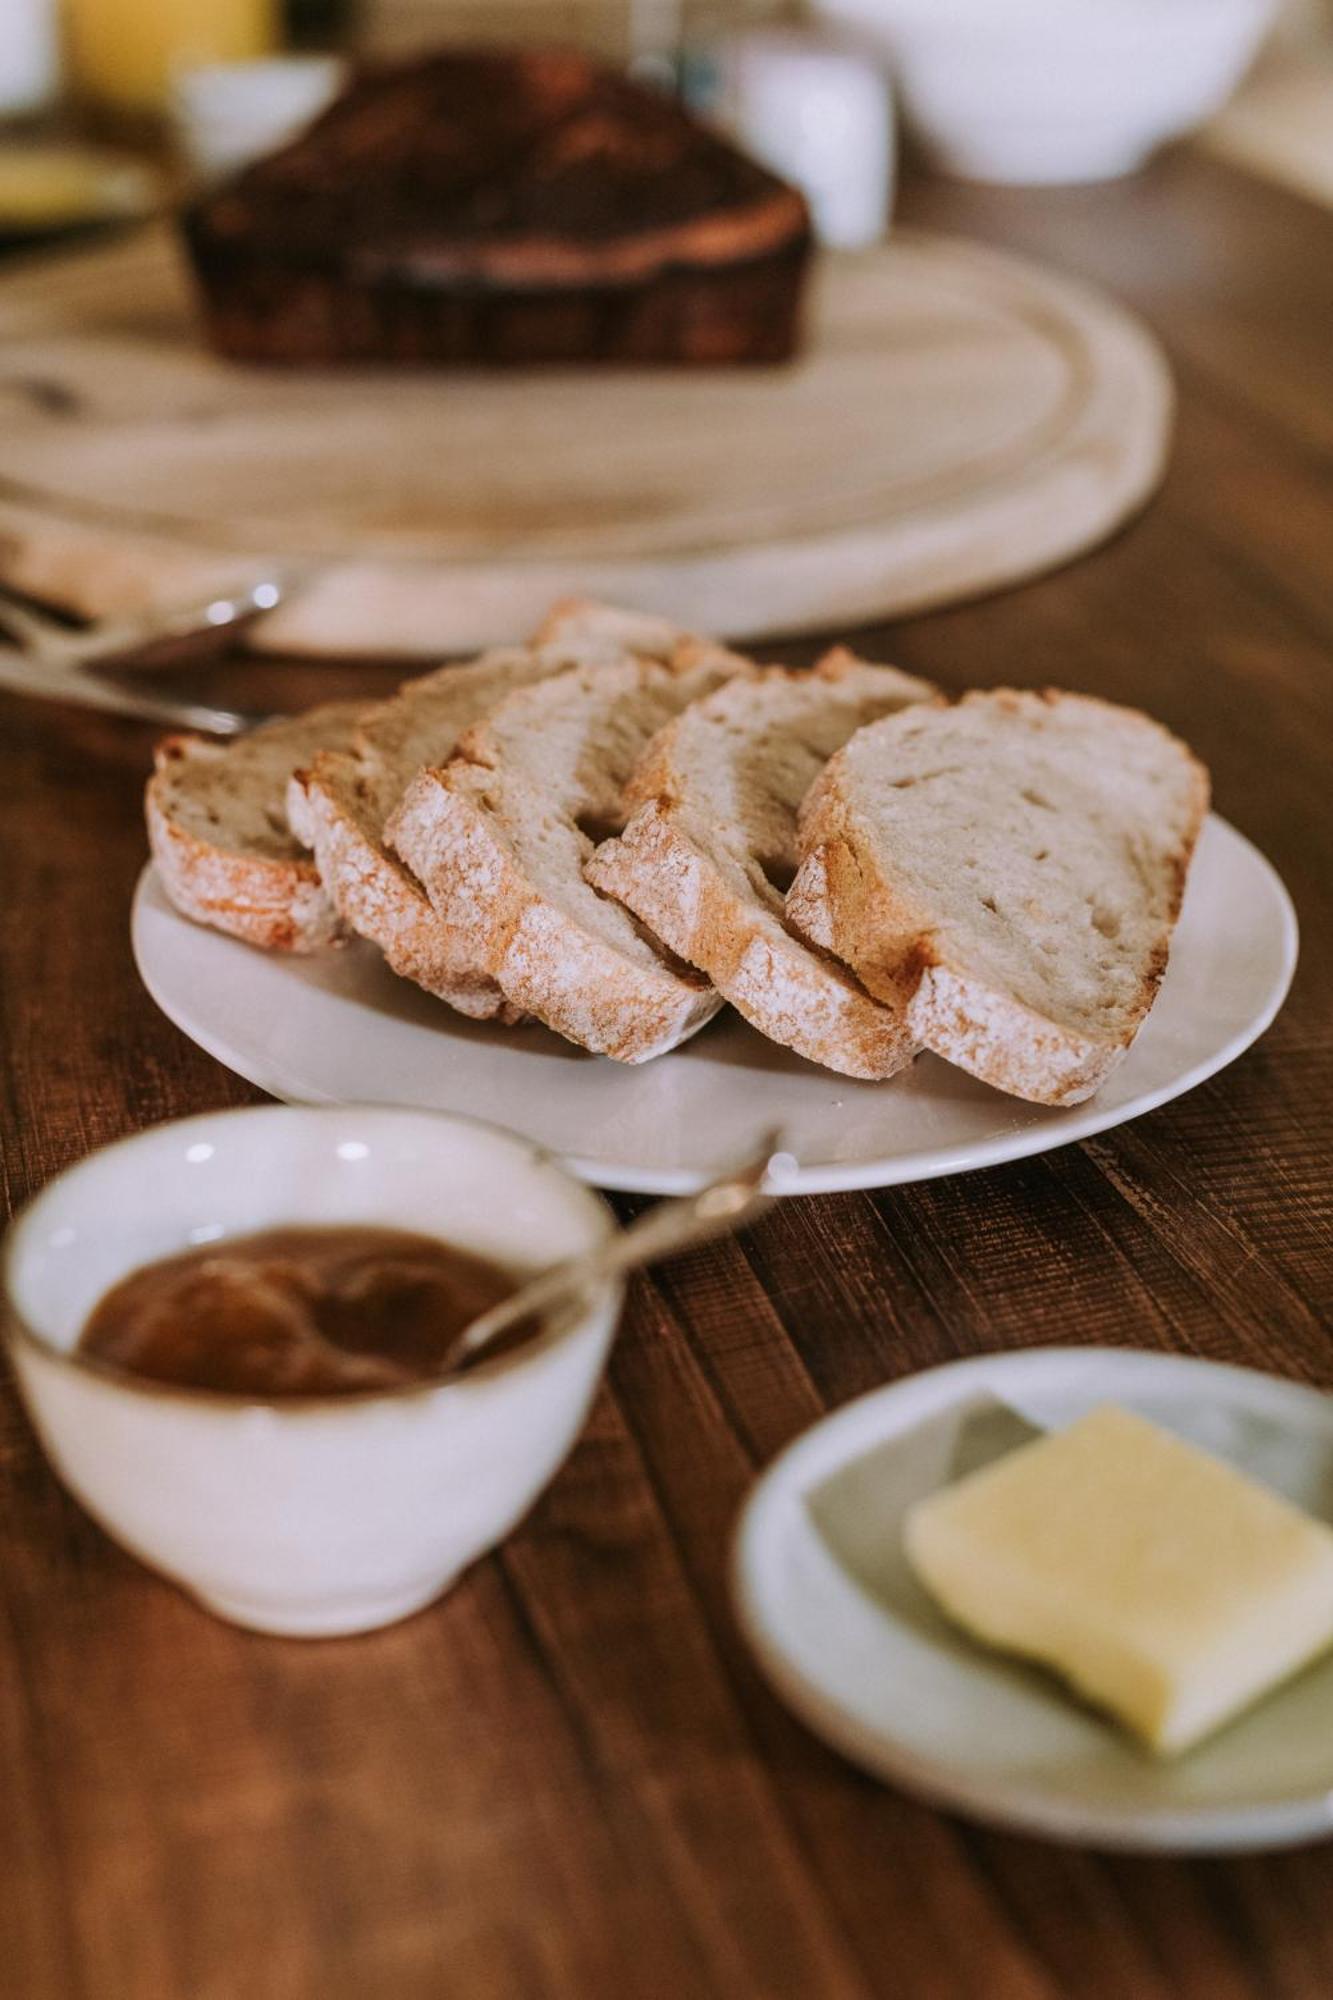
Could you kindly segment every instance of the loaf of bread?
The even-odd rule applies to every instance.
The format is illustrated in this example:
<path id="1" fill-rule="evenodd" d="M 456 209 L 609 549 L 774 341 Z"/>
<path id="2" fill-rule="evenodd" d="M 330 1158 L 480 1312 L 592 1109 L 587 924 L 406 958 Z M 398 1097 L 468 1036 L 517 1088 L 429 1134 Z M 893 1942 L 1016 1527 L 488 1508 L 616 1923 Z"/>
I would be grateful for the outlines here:
<path id="1" fill-rule="evenodd" d="M 678 103 L 568 50 L 449 51 L 364 73 L 301 137 L 201 198 L 186 214 L 185 233 L 213 345 L 239 360 L 297 364 L 364 362 L 512 364 L 584 362 L 718 364 L 782 361 L 794 352 L 811 229 L 802 196 L 688 115 Z"/>
<path id="2" fill-rule="evenodd" d="M 828 757 L 860 726 L 935 693 L 927 683 L 840 650 L 823 658 L 813 671 L 766 669 L 756 679 L 736 678 L 690 706 L 653 739 L 631 778 L 625 801 L 635 808 L 621 835 L 598 846 L 586 866 L 588 881 L 624 903 L 677 955 L 706 974 L 727 1000 L 765 1036 L 841 1073 L 871 1079 L 891 1076 L 917 1052 L 899 1008 L 876 1001 L 838 961 L 799 938 L 786 924 L 782 899 L 797 866 L 797 809 Z"/>
<path id="3" fill-rule="evenodd" d="M 1208 775 L 1183 744 L 1140 712 L 1072 693 L 995 691 L 970 694 L 954 705 L 916 706 L 860 730 L 828 763 L 803 805 L 800 828 L 802 863 L 787 897 L 787 916 L 806 937 L 848 962 L 871 993 L 903 1009 L 909 1032 L 924 1046 L 1015 1096 L 1051 1105 L 1076 1104 L 1100 1087 L 1132 1043 L 1161 982 L 1192 852 L 1208 803 Z"/>

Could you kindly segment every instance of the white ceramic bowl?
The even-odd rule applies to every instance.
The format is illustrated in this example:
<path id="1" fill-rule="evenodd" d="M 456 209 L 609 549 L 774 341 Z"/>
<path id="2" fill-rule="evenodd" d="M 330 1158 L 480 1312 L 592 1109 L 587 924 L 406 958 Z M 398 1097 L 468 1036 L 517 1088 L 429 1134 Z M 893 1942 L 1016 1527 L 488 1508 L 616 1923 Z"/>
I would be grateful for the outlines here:
<path id="1" fill-rule="evenodd" d="M 1277 0 L 816 0 L 825 17 L 863 32 L 890 57 L 904 115 L 937 165 L 964 178 L 1011 183 L 1059 183 L 1108 179 L 1133 171 L 1161 144 L 1195 127 L 1225 102 L 1248 66 L 1275 14 Z"/>
<path id="2" fill-rule="evenodd" d="M 615 1226 L 607 1205 L 526 1140 L 468 1119 L 399 1109 L 266 1107 L 203 1116 L 155 1128 L 94 1154 L 50 1183 L 12 1226 L 5 1256 L 6 1327 L 20 1388 L 55 1469 L 92 1515 L 130 1551 L 178 1582 L 225 1618 L 260 1630 L 312 1637 L 372 1628 L 422 1607 L 515 1525 L 562 1463 L 579 1433 L 610 1347 L 622 1294 L 609 1287 L 577 1322 L 449 1383 L 339 1398 L 257 1399 L 128 1380 L 72 1353 L 87 1313 L 109 1287 L 135 1268 L 199 1242 L 282 1224 L 370 1223 L 435 1234 L 521 1273 L 590 1247 Z"/>
<path id="3" fill-rule="evenodd" d="M 346 65 L 338 58 L 325 55 L 274 56 L 250 61 L 201 63 L 179 70 L 172 81 L 171 108 L 178 148 L 192 171 L 206 179 L 221 177 L 282 146 L 309 125 L 337 97 L 346 79 Z"/>

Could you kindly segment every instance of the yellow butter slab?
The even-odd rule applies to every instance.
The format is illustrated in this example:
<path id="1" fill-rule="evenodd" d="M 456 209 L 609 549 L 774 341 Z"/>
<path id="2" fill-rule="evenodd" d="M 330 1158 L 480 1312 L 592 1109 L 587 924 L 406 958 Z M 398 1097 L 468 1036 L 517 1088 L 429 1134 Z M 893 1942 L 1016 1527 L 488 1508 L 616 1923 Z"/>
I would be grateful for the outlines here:
<path id="1" fill-rule="evenodd" d="M 1092 1702 L 1111 1711 L 1160 1754 L 1185 1750 L 1333 1643 L 1333 1532 L 1235 1469 L 1126 1410 L 1106 1405 L 916 1504 L 906 1520 L 905 1545 L 912 1567 L 946 1612 L 978 1639 L 1050 1666 Z"/>

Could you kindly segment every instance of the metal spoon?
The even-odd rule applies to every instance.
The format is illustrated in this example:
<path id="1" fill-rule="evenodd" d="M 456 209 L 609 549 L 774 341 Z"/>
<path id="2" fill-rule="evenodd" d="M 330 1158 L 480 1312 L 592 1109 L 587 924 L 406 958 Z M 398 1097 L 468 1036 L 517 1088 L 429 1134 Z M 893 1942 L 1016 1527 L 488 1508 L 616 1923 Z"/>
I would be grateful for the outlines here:
<path id="1" fill-rule="evenodd" d="M 0 633 L 16 643 L 0 649 L 0 685 L 22 693 L 221 735 L 236 735 L 265 717 L 174 697 L 146 686 L 140 672 L 161 657 L 162 644 L 233 630 L 278 606 L 293 587 L 293 573 L 273 573 L 193 604 L 75 628 L 0 586 Z M 136 672 L 133 686 L 103 679 L 95 669 L 105 665 Z"/>
<path id="2" fill-rule="evenodd" d="M 473 1320 L 458 1336 L 442 1361 L 440 1373 L 449 1374 L 470 1366 L 508 1332 L 529 1319 L 547 1323 L 557 1310 L 575 1303 L 592 1289 L 693 1245 L 736 1230 L 772 1205 L 779 1196 L 773 1184 L 790 1158 L 782 1152 L 780 1132 L 771 1131 L 751 1158 L 695 1195 L 661 1203 L 591 1251 L 563 1261 L 534 1276 L 511 1295 Z"/>
<path id="3" fill-rule="evenodd" d="M 59 671 L 79 670 L 115 661 L 136 664 L 132 656 L 167 643 L 237 628 L 278 607 L 292 589 L 292 578 L 273 571 L 228 590 L 214 590 L 208 597 L 172 608 L 158 608 L 114 620 L 99 620 L 83 626 L 73 626 L 0 586 L 0 623 L 32 661 Z"/>

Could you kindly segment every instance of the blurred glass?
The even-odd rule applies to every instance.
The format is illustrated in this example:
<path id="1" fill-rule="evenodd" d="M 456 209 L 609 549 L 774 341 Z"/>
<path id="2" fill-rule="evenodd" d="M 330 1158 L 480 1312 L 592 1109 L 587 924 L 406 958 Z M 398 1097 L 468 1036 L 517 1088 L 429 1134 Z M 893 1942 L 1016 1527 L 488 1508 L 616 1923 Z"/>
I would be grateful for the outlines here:
<path id="1" fill-rule="evenodd" d="M 71 90 L 79 103 L 118 112 L 151 114 L 165 107 L 174 78 L 183 70 L 210 63 L 240 61 L 269 54 L 279 46 L 282 27 L 281 0 L 65 0 L 67 52 Z"/>
<path id="2" fill-rule="evenodd" d="M 54 96 L 57 80 L 56 0 L 0 0 L 0 117 L 39 110 Z"/>
<path id="3" fill-rule="evenodd" d="M 582 48 L 608 61 L 650 69 L 671 67 L 683 50 L 749 25 L 789 18 L 796 13 L 795 0 L 614 0 L 483 0 L 360 0 L 356 16 L 355 41 L 370 52 L 388 55 L 406 54 L 433 45 L 489 43 L 528 45 L 558 43 Z"/>

